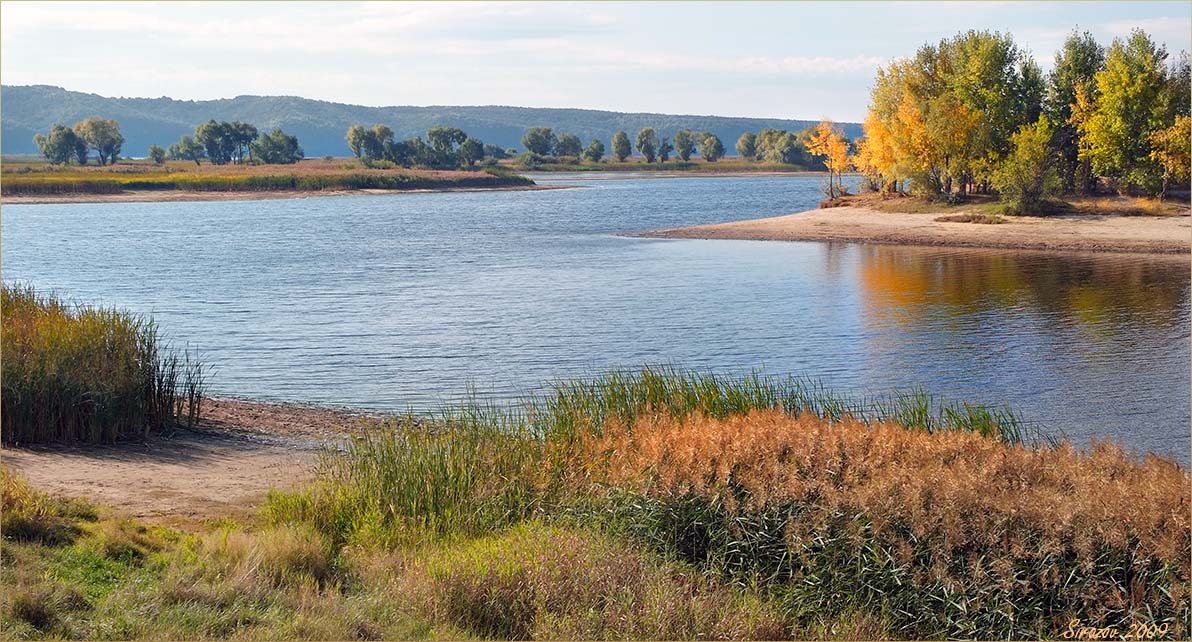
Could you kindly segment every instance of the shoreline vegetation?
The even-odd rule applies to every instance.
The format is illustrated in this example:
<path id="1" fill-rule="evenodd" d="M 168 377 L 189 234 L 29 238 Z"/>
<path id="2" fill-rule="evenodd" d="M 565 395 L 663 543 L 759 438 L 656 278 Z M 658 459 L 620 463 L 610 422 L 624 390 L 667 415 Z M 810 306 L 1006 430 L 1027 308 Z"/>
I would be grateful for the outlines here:
<path id="1" fill-rule="evenodd" d="M 144 162 L 129 162 L 103 167 L 57 167 L 45 164 L 23 163 L 6 163 L 0 177 L 0 194 L 6 202 L 15 203 L 145 200 L 215 200 L 228 198 L 297 197 L 324 194 L 506 189 L 535 189 L 534 181 L 499 170 L 483 171 L 453 171 L 394 168 L 370 169 L 351 159 L 334 160 L 307 160 L 291 165 L 196 165 L 183 161 L 168 161 L 159 166 Z"/>
<path id="2" fill-rule="evenodd" d="M 871 193 L 827 202 L 828 207 L 780 216 L 634 233 L 625 236 L 644 238 L 843 242 L 919 246 L 942 246 L 997 249 L 1186 255 L 1192 250 L 1192 220 L 1187 203 L 1165 202 L 1143 198 L 1109 196 L 1074 199 L 1063 211 L 1041 215 L 1002 216 L 995 201 L 949 205 L 922 198 L 875 195 Z"/>
<path id="3" fill-rule="evenodd" d="M 96 434 L 98 444 L 70 448 L 56 415 L 42 414 L 21 431 L 22 442 L 66 442 L 12 450 L 14 468 L 0 468 L 3 501 L 0 630 L 8 638 L 491 638 L 507 639 L 1056 638 L 1076 620 L 1093 628 L 1146 624 L 1160 638 L 1184 639 L 1188 632 L 1192 486 L 1186 469 L 1170 458 L 1132 452 L 1107 441 L 1084 450 L 1029 429 L 1006 408 L 941 401 L 922 390 L 870 398 L 840 395 L 807 378 L 721 374 L 649 366 L 557 382 L 513 405 L 466 401 L 431 415 L 375 414 L 294 405 L 206 399 L 197 423 L 126 441 L 131 432 Z M 57 331 L 45 324 L 6 324 L 3 349 L 45 342 Z M 62 370 L 60 384 L 107 390 L 85 363 Z M 36 359 L 6 363 L 4 386 L 40 378 Z M 110 390 L 113 405 L 136 406 L 136 389 Z M 105 342 L 105 331 L 79 332 L 73 347 Z M 124 317 L 108 315 L 87 329 L 123 328 Z M 133 343 L 115 343 L 111 358 L 140 354 Z M 115 509 L 77 498 L 80 485 Z"/>

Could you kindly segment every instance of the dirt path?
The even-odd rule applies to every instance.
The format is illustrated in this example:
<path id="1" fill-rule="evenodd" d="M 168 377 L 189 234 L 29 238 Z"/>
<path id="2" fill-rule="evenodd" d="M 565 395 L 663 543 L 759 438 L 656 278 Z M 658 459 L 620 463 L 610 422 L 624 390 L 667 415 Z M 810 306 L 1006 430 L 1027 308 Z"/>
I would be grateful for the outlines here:
<path id="1" fill-rule="evenodd" d="M 5 448 L 0 455 L 0 462 L 26 477 L 35 487 L 54 494 L 81 497 L 144 521 L 179 526 L 210 518 L 245 516 L 257 509 L 269 489 L 292 488 L 312 478 L 314 464 L 323 448 L 334 448 L 370 418 L 346 411 L 289 404 L 271 404 L 234 400 L 206 400 L 197 431 L 181 431 L 172 436 L 110 446 Z"/>
<path id="2" fill-rule="evenodd" d="M 762 219 L 661 230 L 636 235 L 641 237 L 797 241 L 838 241 L 888 244 L 1077 251 L 1121 252 L 1188 255 L 1192 246 L 1192 218 L 1186 216 L 1115 216 L 1079 215 L 1044 217 L 1008 217 L 1002 225 L 936 221 L 940 214 L 891 213 L 864 207 L 836 207 Z"/>

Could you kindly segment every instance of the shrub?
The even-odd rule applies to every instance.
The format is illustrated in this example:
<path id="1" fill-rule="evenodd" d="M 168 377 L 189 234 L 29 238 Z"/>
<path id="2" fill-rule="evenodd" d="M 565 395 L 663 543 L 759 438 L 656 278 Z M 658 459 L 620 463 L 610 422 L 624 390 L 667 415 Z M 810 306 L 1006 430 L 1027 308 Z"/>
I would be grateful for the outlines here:
<path id="1" fill-rule="evenodd" d="M 1006 213 L 1011 214 L 1021 214 L 1032 213 L 1047 201 L 1056 197 L 1062 188 L 1061 177 L 1053 162 L 1050 142 L 1054 132 L 1044 116 L 1040 116 L 1038 123 L 1022 126 L 1011 138 L 1012 149 L 993 174 L 992 183 L 1006 205 Z"/>
<path id="2" fill-rule="evenodd" d="M 43 442 L 100 442 L 143 437 L 181 425 L 192 425 L 197 420 L 203 389 L 203 368 L 190 354 L 171 351 L 164 345 L 152 320 L 120 310 L 66 304 L 54 297 L 40 295 L 31 287 L 3 285 L 2 386 L 0 393 L 0 436 L 5 444 Z"/>

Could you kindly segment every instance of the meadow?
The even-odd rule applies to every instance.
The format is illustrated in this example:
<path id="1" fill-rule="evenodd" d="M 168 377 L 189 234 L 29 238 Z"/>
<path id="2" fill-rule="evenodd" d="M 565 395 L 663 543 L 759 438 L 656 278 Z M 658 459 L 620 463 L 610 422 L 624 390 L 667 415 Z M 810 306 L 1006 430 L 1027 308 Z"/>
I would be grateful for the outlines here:
<path id="1" fill-rule="evenodd" d="M 295 165 L 197 165 L 189 161 L 169 161 L 160 166 L 144 161 L 125 161 L 109 166 L 52 166 L 43 162 L 6 162 L 0 174 L 0 194 L 11 196 L 67 195 L 78 194 L 115 194 L 140 191 L 233 192 L 376 190 L 468 189 L 528 186 L 534 184 L 531 180 L 501 170 L 483 171 L 450 171 L 403 169 L 369 169 L 354 159 L 324 160 L 303 160 Z"/>

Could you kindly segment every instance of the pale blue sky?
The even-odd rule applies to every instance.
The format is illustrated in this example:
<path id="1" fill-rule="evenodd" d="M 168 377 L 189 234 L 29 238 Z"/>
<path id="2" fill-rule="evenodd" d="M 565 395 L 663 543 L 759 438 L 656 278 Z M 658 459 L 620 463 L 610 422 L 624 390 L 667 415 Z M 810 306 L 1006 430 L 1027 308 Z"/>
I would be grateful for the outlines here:
<path id="1" fill-rule="evenodd" d="M 494 104 L 770 117 L 862 119 L 877 64 L 913 53 L 917 46 L 971 28 L 1007 31 L 1048 70 L 1057 46 L 1074 27 L 1089 30 L 1105 44 L 1139 26 L 1174 53 L 1192 48 L 1192 4 L 1186 2 L 760 3 L 312 3 L 47 3 L 7 1 L 0 5 L 0 79 L 6 84 L 50 84 L 104 95 L 206 99 L 248 94 L 282 94 L 369 105 Z"/>

